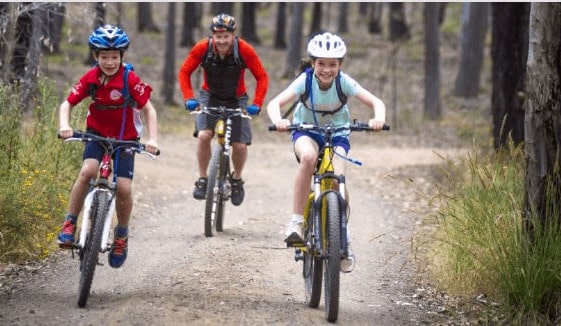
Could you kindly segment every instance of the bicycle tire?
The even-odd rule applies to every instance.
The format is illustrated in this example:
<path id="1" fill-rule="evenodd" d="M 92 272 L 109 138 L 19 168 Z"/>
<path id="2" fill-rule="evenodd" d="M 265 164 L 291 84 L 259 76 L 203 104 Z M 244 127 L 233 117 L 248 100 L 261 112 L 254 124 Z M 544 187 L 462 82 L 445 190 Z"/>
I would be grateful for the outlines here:
<path id="1" fill-rule="evenodd" d="M 333 192 L 328 192 L 325 197 L 325 201 L 327 206 L 326 215 L 326 219 L 327 223 L 326 228 L 326 237 L 327 241 L 325 251 L 326 262 L 324 267 L 325 287 L 325 301 L 326 319 L 330 322 L 335 322 L 338 317 L 339 300 L 340 290 L 340 275 L 341 251 L 341 217 L 339 201 L 337 194 Z"/>
<path id="2" fill-rule="evenodd" d="M 81 271 L 79 285 L 79 291 L 78 306 L 82 308 L 85 306 L 89 297 L 91 287 L 96 267 L 98 263 L 99 249 L 100 251 L 106 212 L 107 213 L 109 206 L 109 193 L 102 191 L 96 191 L 92 205 L 91 216 L 92 220 L 83 251 L 83 258 L 81 262 Z"/>
<path id="3" fill-rule="evenodd" d="M 307 226 L 304 232 L 304 238 L 306 241 L 307 246 L 303 254 L 304 258 L 303 265 L 303 276 L 305 281 L 306 295 L 306 304 L 312 308 L 318 308 L 321 297 L 322 286 L 323 268 L 323 260 L 316 252 L 315 245 L 312 241 L 312 234 L 319 234 L 314 231 L 313 221 L 313 195 L 309 199 L 312 203 L 309 204 L 309 208 L 307 212 L 306 222 Z"/>
<path id="4" fill-rule="evenodd" d="M 220 159 L 222 152 L 222 146 L 214 146 L 212 151 L 208 169 L 208 181 L 206 192 L 205 215 L 204 232 L 206 237 L 212 237 L 217 215 L 221 213 L 223 204 L 219 178 Z"/>
<path id="5" fill-rule="evenodd" d="M 220 152 L 220 156 L 219 181 L 219 194 L 216 217 L 215 228 L 217 232 L 223 232 L 223 226 L 225 207 L 225 197 L 224 190 L 226 186 L 229 182 L 230 174 L 230 157 Z"/>

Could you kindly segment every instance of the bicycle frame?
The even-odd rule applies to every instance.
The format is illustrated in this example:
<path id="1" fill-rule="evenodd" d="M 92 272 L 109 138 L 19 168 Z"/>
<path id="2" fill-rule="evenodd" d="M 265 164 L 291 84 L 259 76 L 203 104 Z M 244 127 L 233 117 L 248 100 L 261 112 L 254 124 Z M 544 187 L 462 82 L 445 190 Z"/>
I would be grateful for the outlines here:
<path id="1" fill-rule="evenodd" d="M 347 203 L 345 197 L 345 175 L 335 175 L 333 164 L 334 149 L 329 138 L 318 156 L 318 163 L 312 178 L 313 185 L 308 202 L 306 206 L 313 206 L 313 210 L 305 209 L 304 218 L 304 226 L 309 218 L 314 218 L 313 225 L 320 227 L 312 233 L 312 239 L 315 246 L 315 253 L 321 257 L 325 258 L 324 248 L 326 248 L 328 240 L 326 236 L 327 216 L 327 206 L 325 200 L 325 196 L 329 193 L 335 193 L 339 200 L 341 228 L 341 252 L 346 254 L 347 248 L 347 231 L 347 217 L 346 211 Z M 333 180 L 338 180 L 338 190 L 333 190 Z M 313 216 L 308 216 L 310 212 L 314 212 Z M 305 246 L 302 250 L 306 250 Z"/>

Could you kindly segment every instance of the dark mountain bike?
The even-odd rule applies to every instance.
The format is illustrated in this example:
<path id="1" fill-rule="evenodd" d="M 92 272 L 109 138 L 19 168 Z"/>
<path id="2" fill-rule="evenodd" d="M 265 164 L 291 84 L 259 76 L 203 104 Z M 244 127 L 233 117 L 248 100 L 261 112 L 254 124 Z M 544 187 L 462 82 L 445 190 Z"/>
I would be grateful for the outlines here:
<path id="1" fill-rule="evenodd" d="M 219 232 L 223 232 L 223 224 L 225 207 L 225 203 L 230 199 L 231 191 L 231 179 L 232 175 L 230 154 L 231 144 L 232 118 L 238 116 L 243 118 L 252 119 L 249 115 L 244 114 L 241 108 L 229 108 L 223 107 L 205 107 L 191 113 L 196 114 L 204 113 L 218 117 L 214 132 L 217 140 L 211 151 L 211 157 L 208 168 L 208 180 L 206 194 L 204 233 L 206 237 L 213 237 L 213 230 Z"/>
<path id="2" fill-rule="evenodd" d="M 65 139 L 66 142 L 77 141 L 83 142 L 96 141 L 103 145 L 105 151 L 100 164 L 98 178 L 91 181 L 88 193 L 85 199 L 78 241 L 72 245 L 72 254 L 77 251 L 80 261 L 80 273 L 78 307 L 84 307 L 88 299 L 96 267 L 103 264 L 99 263 L 99 253 L 105 253 L 111 249 L 111 242 L 109 242 L 109 232 L 115 209 L 116 187 L 116 175 L 112 174 L 114 161 L 111 156 L 120 150 L 131 150 L 136 153 L 147 155 L 154 159 L 155 155 L 145 151 L 145 145 L 135 141 L 123 141 L 102 137 L 88 132 L 75 131 L 72 137 Z M 108 179 L 113 176 L 112 180 Z"/>
<path id="3" fill-rule="evenodd" d="M 305 283 L 307 305 L 312 308 L 317 308 L 321 299 L 322 283 L 323 279 L 325 288 L 325 301 L 326 319 L 330 322 L 336 322 L 338 315 L 340 288 L 340 269 L 341 259 L 348 257 L 347 224 L 348 203 L 345 197 L 345 176 L 334 174 L 333 161 L 334 155 L 338 155 L 342 158 L 357 165 L 362 165 L 359 161 L 340 155 L 334 151 L 333 136 L 340 131 L 372 131 L 368 124 L 355 122 L 348 127 L 336 128 L 330 125 L 322 126 L 307 124 L 298 124 L 289 126 L 288 131 L 298 130 L 315 132 L 323 136 L 326 144 L 320 149 L 315 170 L 312 177 L 310 193 L 305 207 L 303 233 L 305 243 L 286 243 L 290 247 L 295 247 L 295 261 L 303 260 L 303 275 Z M 334 180 L 338 180 L 338 189 L 334 191 L 332 184 Z M 389 126 L 385 124 L 383 130 L 390 130 Z M 275 126 L 269 126 L 269 130 L 276 130 Z"/>

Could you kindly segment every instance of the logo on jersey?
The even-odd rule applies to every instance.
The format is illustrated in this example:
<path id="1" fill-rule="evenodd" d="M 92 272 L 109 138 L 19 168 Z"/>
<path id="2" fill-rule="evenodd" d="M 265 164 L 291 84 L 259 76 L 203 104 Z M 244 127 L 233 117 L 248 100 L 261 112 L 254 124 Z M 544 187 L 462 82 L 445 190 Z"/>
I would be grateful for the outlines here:
<path id="1" fill-rule="evenodd" d="M 110 99 L 113 101 L 119 100 L 122 96 L 121 92 L 118 90 L 112 90 L 109 95 Z"/>

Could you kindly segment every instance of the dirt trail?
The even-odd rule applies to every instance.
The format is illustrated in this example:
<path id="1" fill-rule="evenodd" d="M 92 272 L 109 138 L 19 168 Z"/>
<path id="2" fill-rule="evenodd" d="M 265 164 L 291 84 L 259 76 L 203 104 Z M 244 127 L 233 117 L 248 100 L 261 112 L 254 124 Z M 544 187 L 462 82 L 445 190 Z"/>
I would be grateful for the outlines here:
<path id="1" fill-rule="evenodd" d="M 195 141 L 192 137 L 163 136 L 160 140 L 162 155 L 155 160 L 138 156 L 135 183 L 135 208 L 131 226 L 128 258 L 122 269 L 111 269 L 106 262 L 106 253 L 101 257 L 105 265 L 97 268 L 90 298 L 85 309 L 77 309 L 78 260 L 65 251 L 48 260 L 45 265 L 25 271 L 15 269 L 4 271 L 0 289 L 0 325 L 37 325 L 71 324 L 76 325 L 279 325 L 326 324 L 323 297 L 318 309 L 308 308 L 305 304 L 301 262 L 294 262 L 293 249 L 287 249 L 283 242 L 283 232 L 290 213 L 293 175 L 296 167 L 288 136 L 279 135 L 275 141 L 255 142 L 250 148 L 246 179 L 246 198 L 240 208 L 227 204 L 224 231 L 211 238 L 203 236 L 203 202 L 194 200 L 191 195 L 196 176 Z M 410 210 L 418 201 L 414 191 L 393 175 L 409 178 L 421 187 L 428 184 L 425 174 L 433 164 L 443 161 L 431 148 L 393 148 L 380 146 L 390 134 L 368 138 L 360 137 L 353 145 L 351 156 L 364 162 L 362 167 L 349 165 L 347 173 L 351 192 L 351 234 L 358 264 L 352 273 L 342 274 L 340 306 L 338 323 L 344 325 L 414 325 L 432 320 L 436 317 L 411 287 L 410 275 L 416 271 L 410 260 L 410 237 L 420 219 Z M 456 155 L 458 151 L 438 150 L 442 156 Z"/>

